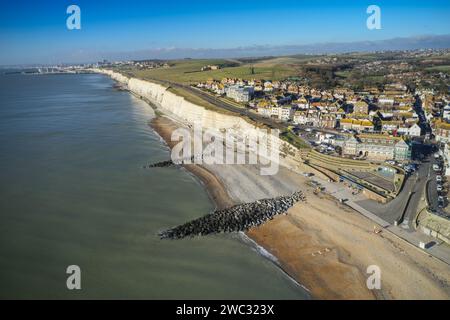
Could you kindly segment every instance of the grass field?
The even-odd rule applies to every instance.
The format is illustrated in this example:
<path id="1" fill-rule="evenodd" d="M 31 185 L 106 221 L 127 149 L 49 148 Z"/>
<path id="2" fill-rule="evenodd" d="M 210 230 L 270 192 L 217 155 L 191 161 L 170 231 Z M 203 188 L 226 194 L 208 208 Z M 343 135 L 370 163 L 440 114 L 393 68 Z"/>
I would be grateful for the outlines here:
<path id="1" fill-rule="evenodd" d="M 217 107 L 212 104 L 182 88 L 175 88 L 171 87 L 167 90 L 179 96 L 183 96 L 186 100 L 194 104 L 205 107 L 207 109 L 215 111 L 218 111 L 222 113 L 228 113 L 227 111 Z"/>
<path id="2" fill-rule="evenodd" d="M 450 73 L 450 65 L 442 65 L 440 66 L 429 67 L 425 69 L 427 70 L 430 71 L 435 71 L 439 72 Z"/>
<path id="3" fill-rule="evenodd" d="M 304 141 L 294 133 L 288 129 L 289 130 L 286 130 L 280 134 L 280 138 L 285 141 L 289 143 L 299 149 L 310 149 L 310 146 Z"/>
<path id="4" fill-rule="evenodd" d="M 206 81 L 210 79 L 220 80 L 226 77 L 239 78 L 247 80 L 253 79 L 281 80 L 288 77 L 297 75 L 297 71 L 293 68 L 292 64 L 282 60 L 277 59 L 273 59 L 253 64 L 243 63 L 235 60 L 213 59 L 211 60 L 181 60 L 171 61 L 169 68 L 148 69 L 148 70 L 129 69 L 123 70 L 131 73 L 136 77 L 144 79 L 160 79 L 185 84 L 191 84 Z M 218 70 L 201 71 L 201 68 L 207 65 L 218 65 L 222 67 Z"/>

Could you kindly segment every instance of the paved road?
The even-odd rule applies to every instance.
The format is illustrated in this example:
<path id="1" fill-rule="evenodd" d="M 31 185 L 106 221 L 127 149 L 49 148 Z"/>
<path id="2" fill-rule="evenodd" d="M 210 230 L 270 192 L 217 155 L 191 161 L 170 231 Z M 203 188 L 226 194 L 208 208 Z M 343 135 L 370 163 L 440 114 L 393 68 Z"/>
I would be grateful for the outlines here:
<path id="1" fill-rule="evenodd" d="M 415 111 L 419 117 L 419 124 L 422 130 L 423 130 L 422 133 L 426 133 L 431 134 L 432 132 L 431 127 L 429 123 L 426 118 L 425 113 L 422 107 L 422 102 L 418 94 L 415 97 L 415 102 L 413 106 L 413 107 Z"/>
<path id="2" fill-rule="evenodd" d="M 417 216 L 418 212 L 418 207 L 421 199 L 425 200 L 425 195 L 427 183 L 431 166 L 431 161 L 426 161 L 421 165 L 414 175 L 414 183 L 405 212 L 404 211 L 402 226 L 407 229 L 409 228 L 411 231 L 415 229 L 415 220 Z"/>
<path id="3" fill-rule="evenodd" d="M 394 199 L 386 204 L 382 204 L 372 200 L 367 199 L 355 201 L 360 206 L 376 215 L 382 219 L 392 224 L 396 221 L 400 221 L 402 217 L 407 221 L 412 223 L 414 219 L 415 213 L 422 194 L 425 189 L 430 163 L 431 162 L 424 162 L 415 173 L 408 177 L 404 184 L 403 188 L 399 195 Z M 403 216 L 404 211 L 405 215 Z"/>
<path id="4" fill-rule="evenodd" d="M 392 225 L 381 217 L 379 213 L 377 214 L 359 205 L 362 201 L 357 201 L 365 196 L 360 195 L 353 196 L 349 188 L 343 187 L 340 183 L 329 182 L 323 179 L 314 176 L 312 179 L 322 184 L 327 189 L 324 191 L 339 199 L 349 199 L 344 203 L 357 211 L 382 227 L 386 230 L 405 240 L 419 249 L 420 242 L 429 243 L 434 243 L 434 245 L 422 252 L 433 255 L 434 257 L 438 258 L 448 264 L 450 264 L 450 246 L 443 242 L 438 240 L 412 228 L 405 229 L 403 225 L 397 226 Z M 410 185 L 415 186 L 414 179 L 410 179 Z M 388 217 L 395 216 L 392 211 Z M 424 182 L 418 183 L 424 187 Z M 426 172 L 426 168 L 422 171 Z"/>

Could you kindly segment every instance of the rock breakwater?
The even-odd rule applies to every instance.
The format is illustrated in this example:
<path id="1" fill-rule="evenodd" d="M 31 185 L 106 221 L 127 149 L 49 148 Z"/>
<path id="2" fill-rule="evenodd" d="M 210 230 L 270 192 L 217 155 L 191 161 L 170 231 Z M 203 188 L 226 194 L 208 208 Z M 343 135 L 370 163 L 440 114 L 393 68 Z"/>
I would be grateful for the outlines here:
<path id="1" fill-rule="evenodd" d="M 216 210 L 209 214 L 174 228 L 163 231 L 159 233 L 160 239 L 183 239 L 181 238 L 213 234 L 223 232 L 230 232 L 245 231 L 252 227 L 260 225 L 267 221 L 272 219 L 276 215 L 283 214 L 298 201 L 303 201 L 307 200 L 300 190 L 288 196 L 281 196 L 269 199 L 263 199 L 250 203 L 239 204 L 222 210 Z"/>

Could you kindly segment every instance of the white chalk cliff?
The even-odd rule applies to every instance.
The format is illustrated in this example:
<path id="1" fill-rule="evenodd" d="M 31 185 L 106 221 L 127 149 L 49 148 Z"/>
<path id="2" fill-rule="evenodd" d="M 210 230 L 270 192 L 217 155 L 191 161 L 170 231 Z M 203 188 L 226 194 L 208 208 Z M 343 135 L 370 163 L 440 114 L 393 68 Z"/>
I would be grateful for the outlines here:
<path id="1" fill-rule="evenodd" d="M 148 81 L 135 78 L 130 78 L 111 70 L 99 69 L 93 69 L 94 72 L 105 74 L 125 86 L 133 93 L 147 99 L 163 111 L 188 125 L 199 124 L 206 129 L 214 129 L 219 130 L 230 129 L 234 129 L 238 136 L 258 136 L 258 131 L 256 126 L 246 121 L 241 117 L 213 111 L 197 105 L 188 101 L 183 97 L 177 95 L 167 90 L 165 86 Z M 277 138 L 271 141 L 281 147 L 285 152 L 287 147 L 291 153 L 297 154 L 296 149 L 282 140 Z M 298 160 L 297 156 L 293 157 L 287 156 L 290 160 Z M 282 161 L 284 165 L 287 165 L 286 161 Z M 292 163 L 287 166 L 291 167 Z"/>

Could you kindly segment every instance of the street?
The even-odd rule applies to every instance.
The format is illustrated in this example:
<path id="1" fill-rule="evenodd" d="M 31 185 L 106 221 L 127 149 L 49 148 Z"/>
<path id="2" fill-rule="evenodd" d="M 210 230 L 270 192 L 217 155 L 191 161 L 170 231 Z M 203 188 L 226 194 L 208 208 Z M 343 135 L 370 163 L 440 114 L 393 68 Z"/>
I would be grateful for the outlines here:
<path id="1" fill-rule="evenodd" d="M 419 202 L 425 189 L 429 170 L 431 164 L 429 161 L 421 164 L 416 172 L 414 172 L 411 176 L 407 177 L 402 190 L 396 198 L 386 204 L 382 204 L 372 200 L 367 199 L 363 199 L 355 202 L 360 206 L 376 215 L 389 223 L 394 224 L 395 221 L 402 222 L 404 227 L 411 227 L 414 220 Z"/>

